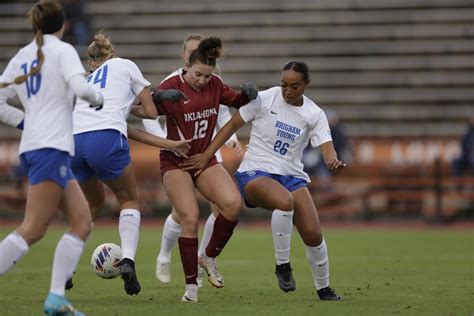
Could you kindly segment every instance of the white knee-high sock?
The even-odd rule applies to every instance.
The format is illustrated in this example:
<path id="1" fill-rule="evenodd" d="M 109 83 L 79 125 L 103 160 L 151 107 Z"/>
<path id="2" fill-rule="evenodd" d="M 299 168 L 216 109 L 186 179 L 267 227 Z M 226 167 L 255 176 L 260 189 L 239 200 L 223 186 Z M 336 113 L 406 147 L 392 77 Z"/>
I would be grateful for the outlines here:
<path id="1" fill-rule="evenodd" d="M 329 286 L 329 264 L 327 251 L 327 247 L 324 238 L 320 245 L 314 247 L 306 246 L 307 261 L 310 265 L 316 290 L 318 290 Z"/>
<path id="2" fill-rule="evenodd" d="M 29 247 L 23 237 L 15 232 L 11 232 L 0 244 L 0 276 L 6 274 L 28 251 Z"/>
<path id="3" fill-rule="evenodd" d="M 168 263 L 171 262 L 172 250 L 176 243 L 178 239 L 181 232 L 181 226 L 179 223 L 175 222 L 171 214 L 167 218 L 165 222 L 163 230 L 162 237 L 160 252 L 157 258 L 157 261 Z"/>
<path id="4" fill-rule="evenodd" d="M 70 233 L 65 233 L 59 241 L 55 250 L 53 262 L 51 282 L 50 292 L 61 296 L 65 296 L 65 286 L 66 282 L 73 274 L 75 270 L 83 251 L 85 242 L 77 236 Z"/>
<path id="5" fill-rule="evenodd" d="M 272 214 L 271 225 L 276 260 L 278 265 L 284 264 L 289 262 L 290 258 L 291 241 L 291 237 L 293 225 L 292 220 L 294 211 L 289 212 L 278 210 L 274 210 Z"/>
<path id="6" fill-rule="evenodd" d="M 216 218 L 212 212 L 207 219 L 205 225 L 201 241 L 198 252 L 198 255 L 201 255 L 205 250 L 208 244 L 213 232 L 214 225 Z"/>
<path id="7" fill-rule="evenodd" d="M 139 229 L 141 216 L 139 211 L 134 209 L 124 209 L 120 212 L 119 223 L 119 232 L 121 240 L 122 259 L 126 258 L 134 260 L 138 244 L 139 234 Z"/>

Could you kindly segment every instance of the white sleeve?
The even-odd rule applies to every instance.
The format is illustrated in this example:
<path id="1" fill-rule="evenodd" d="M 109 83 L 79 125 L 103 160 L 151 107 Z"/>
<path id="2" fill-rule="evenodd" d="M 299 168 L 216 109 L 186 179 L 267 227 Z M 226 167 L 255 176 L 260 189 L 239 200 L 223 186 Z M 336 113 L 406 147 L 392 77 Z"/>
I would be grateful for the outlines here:
<path id="1" fill-rule="evenodd" d="M 132 91 L 133 91 L 135 95 L 137 95 L 146 87 L 152 86 L 151 85 L 151 83 L 144 78 L 142 73 L 138 67 L 133 61 L 129 60 L 128 59 L 126 63 L 131 79 L 131 83 Z"/>
<path id="2" fill-rule="evenodd" d="M 260 93 L 259 93 L 258 97 L 239 109 L 240 114 L 245 123 L 246 123 L 254 119 L 255 119 L 262 109 Z"/>
<path id="3" fill-rule="evenodd" d="M 16 127 L 23 121 L 24 117 L 24 112 L 8 104 L 7 105 L 7 100 L 13 98 L 16 94 L 13 84 L 0 89 L 0 121 L 11 126 Z M 9 64 L 0 78 L 0 82 L 10 82 L 8 74 L 9 69 L 11 68 Z"/>
<path id="4" fill-rule="evenodd" d="M 332 141 L 331 133 L 326 115 L 325 115 L 324 111 L 321 110 L 318 118 L 315 123 L 313 127 L 309 132 L 309 137 L 311 144 L 312 147 L 317 147 L 324 143 L 331 141 Z"/>
<path id="5" fill-rule="evenodd" d="M 68 84 L 76 96 L 88 102 L 93 105 L 98 105 L 103 103 L 103 96 L 95 89 L 93 85 L 88 84 L 86 80 L 82 74 L 77 74 L 69 79 Z"/>
<path id="6" fill-rule="evenodd" d="M 62 75 L 65 81 L 69 82 L 71 78 L 75 76 L 80 74 L 84 76 L 86 72 L 82 64 L 78 54 L 72 45 L 65 43 L 61 48 L 61 52 L 59 55 L 59 67 Z"/>
<path id="7" fill-rule="evenodd" d="M 4 103 L 0 102 L 0 121 L 11 126 L 16 127 L 24 120 L 24 112 L 6 103 Z"/>
<path id="8" fill-rule="evenodd" d="M 229 107 L 220 104 L 219 109 L 219 113 L 217 119 L 217 125 L 216 132 L 220 130 L 227 122 L 231 120 L 232 116 L 231 112 Z M 237 135 L 235 133 L 231 135 L 231 136 L 226 143 L 226 144 L 238 141 Z"/>
<path id="9" fill-rule="evenodd" d="M 165 125 L 164 128 L 157 119 L 143 119 L 142 122 L 144 126 L 144 127 L 147 132 L 159 137 L 165 138 L 167 137 L 167 133 Z"/>
<path id="10" fill-rule="evenodd" d="M 232 117 L 229 107 L 223 105 L 219 105 L 219 111 L 217 119 L 217 124 L 220 130 Z"/>

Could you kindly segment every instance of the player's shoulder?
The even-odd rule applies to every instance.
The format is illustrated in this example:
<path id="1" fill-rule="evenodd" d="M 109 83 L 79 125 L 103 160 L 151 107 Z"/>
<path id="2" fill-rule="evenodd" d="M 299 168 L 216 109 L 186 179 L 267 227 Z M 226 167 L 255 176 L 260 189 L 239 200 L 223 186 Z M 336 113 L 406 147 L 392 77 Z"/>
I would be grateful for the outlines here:
<path id="1" fill-rule="evenodd" d="M 174 71 L 164 78 L 161 82 L 165 82 L 164 81 L 176 76 L 182 75 L 183 71 L 183 68 L 180 68 Z"/>
<path id="2" fill-rule="evenodd" d="M 275 86 L 265 90 L 259 91 L 258 98 L 260 99 L 262 108 L 263 107 L 272 107 L 273 105 L 281 94 L 281 89 L 279 86 Z"/>
<path id="3" fill-rule="evenodd" d="M 53 44 L 54 46 L 55 44 L 56 48 L 55 50 L 61 53 L 66 54 L 78 54 L 74 46 L 69 43 L 59 40 L 58 41 L 54 41 Z"/>
<path id="4" fill-rule="evenodd" d="M 313 113 L 319 113 L 323 111 L 321 107 L 318 106 L 318 104 L 309 98 L 307 96 L 303 95 L 304 105 L 305 110 L 309 111 Z"/>
<path id="5" fill-rule="evenodd" d="M 310 121 L 313 120 L 318 120 L 321 114 L 325 114 L 322 108 L 318 106 L 318 104 L 309 98 L 303 95 L 304 102 L 303 105 L 304 116 L 308 118 Z"/>
<path id="6" fill-rule="evenodd" d="M 168 89 L 173 88 L 179 89 L 179 88 L 184 82 L 182 77 L 179 72 L 174 75 L 170 75 L 167 77 L 160 83 L 159 87 L 162 88 Z"/>

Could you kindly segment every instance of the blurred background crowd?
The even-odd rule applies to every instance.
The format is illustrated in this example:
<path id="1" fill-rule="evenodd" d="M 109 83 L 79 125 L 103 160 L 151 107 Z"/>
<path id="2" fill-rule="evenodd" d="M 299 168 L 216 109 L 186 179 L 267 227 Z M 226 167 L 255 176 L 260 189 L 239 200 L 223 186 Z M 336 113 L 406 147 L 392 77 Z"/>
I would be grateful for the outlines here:
<path id="1" fill-rule="evenodd" d="M 134 60 L 148 80 L 156 85 L 168 74 L 180 66 L 182 41 L 189 32 L 220 36 L 224 41 L 226 57 L 221 66 L 223 79 L 236 89 L 241 82 L 255 82 L 261 90 L 278 84 L 280 68 L 290 59 L 305 61 L 310 66 L 312 81 L 307 93 L 327 113 L 335 147 L 340 157 L 349 164 L 348 169 L 333 177 L 325 167 L 318 150 L 308 147 L 304 156 L 305 169 L 312 177 L 311 191 L 321 217 L 341 220 L 387 218 L 420 219 L 435 222 L 474 219 L 474 3 L 470 0 L 406 0 L 388 1 L 366 0 L 291 0 L 231 1 L 221 0 L 107 1 L 63 0 L 67 23 L 65 40 L 73 44 L 84 59 L 87 46 L 96 31 L 103 29 L 116 45 L 118 56 Z M 23 211 L 25 199 L 25 178 L 17 162 L 19 131 L 5 125 L 0 125 L 0 218 L 16 217 Z M 131 141 L 132 161 L 136 170 L 141 209 L 145 217 L 166 216 L 171 207 L 162 187 L 159 169 L 159 150 Z M 19 48 L 32 40 L 33 35 L 23 15 L 34 1 L 0 1 L 0 69 L 5 69 L 6 64 Z M 120 209 L 111 195 L 104 216 L 115 216 Z M 223 148 L 224 164 L 236 165 L 240 162 L 232 154 L 232 150 Z M 245 218 L 268 216 L 268 212 L 245 210 Z M 245 146 L 250 131 L 244 128 L 239 133 L 240 140 Z M 130 116 L 130 124 L 141 127 L 141 121 Z M 207 204 L 202 200 L 203 217 L 209 210 Z"/>

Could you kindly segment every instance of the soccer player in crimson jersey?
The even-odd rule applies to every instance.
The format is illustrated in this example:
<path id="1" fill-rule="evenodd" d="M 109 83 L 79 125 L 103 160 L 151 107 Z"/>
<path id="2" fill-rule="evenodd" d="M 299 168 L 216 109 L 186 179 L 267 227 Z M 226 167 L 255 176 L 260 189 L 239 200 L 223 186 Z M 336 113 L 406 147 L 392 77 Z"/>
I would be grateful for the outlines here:
<path id="1" fill-rule="evenodd" d="M 198 271 L 198 263 L 207 272 L 210 284 L 218 288 L 224 287 L 224 283 L 215 263 L 215 259 L 220 253 L 230 238 L 237 223 L 241 207 L 241 201 L 238 190 L 228 172 L 219 164 L 214 156 L 198 177 L 194 177 L 192 173 L 181 170 L 180 165 L 184 159 L 169 151 L 161 151 L 160 157 L 164 188 L 181 221 L 182 230 L 178 243 L 185 276 L 186 290 L 182 302 L 196 302 L 198 288 L 196 279 Z M 214 36 L 201 41 L 198 48 L 192 52 L 187 63 L 187 71 L 171 77 L 162 82 L 159 87 L 160 91 L 154 95 L 155 103 L 159 104 L 158 115 L 166 115 L 167 138 L 173 140 L 192 139 L 191 148 L 187 155 L 192 155 L 204 152 L 211 142 L 217 119 L 220 104 L 237 108 L 241 107 L 257 96 L 258 90 L 254 84 L 245 84 L 241 86 L 242 93 L 237 93 L 223 82 L 214 72 L 217 58 L 221 57 L 222 41 Z M 194 192 L 195 186 L 207 200 L 216 204 L 223 211 L 217 216 L 214 226 L 214 230 L 205 252 L 198 258 L 198 226 L 199 208 Z M 169 89 L 181 90 L 187 97 L 176 104 L 166 101 L 161 103 L 160 94 Z"/>

